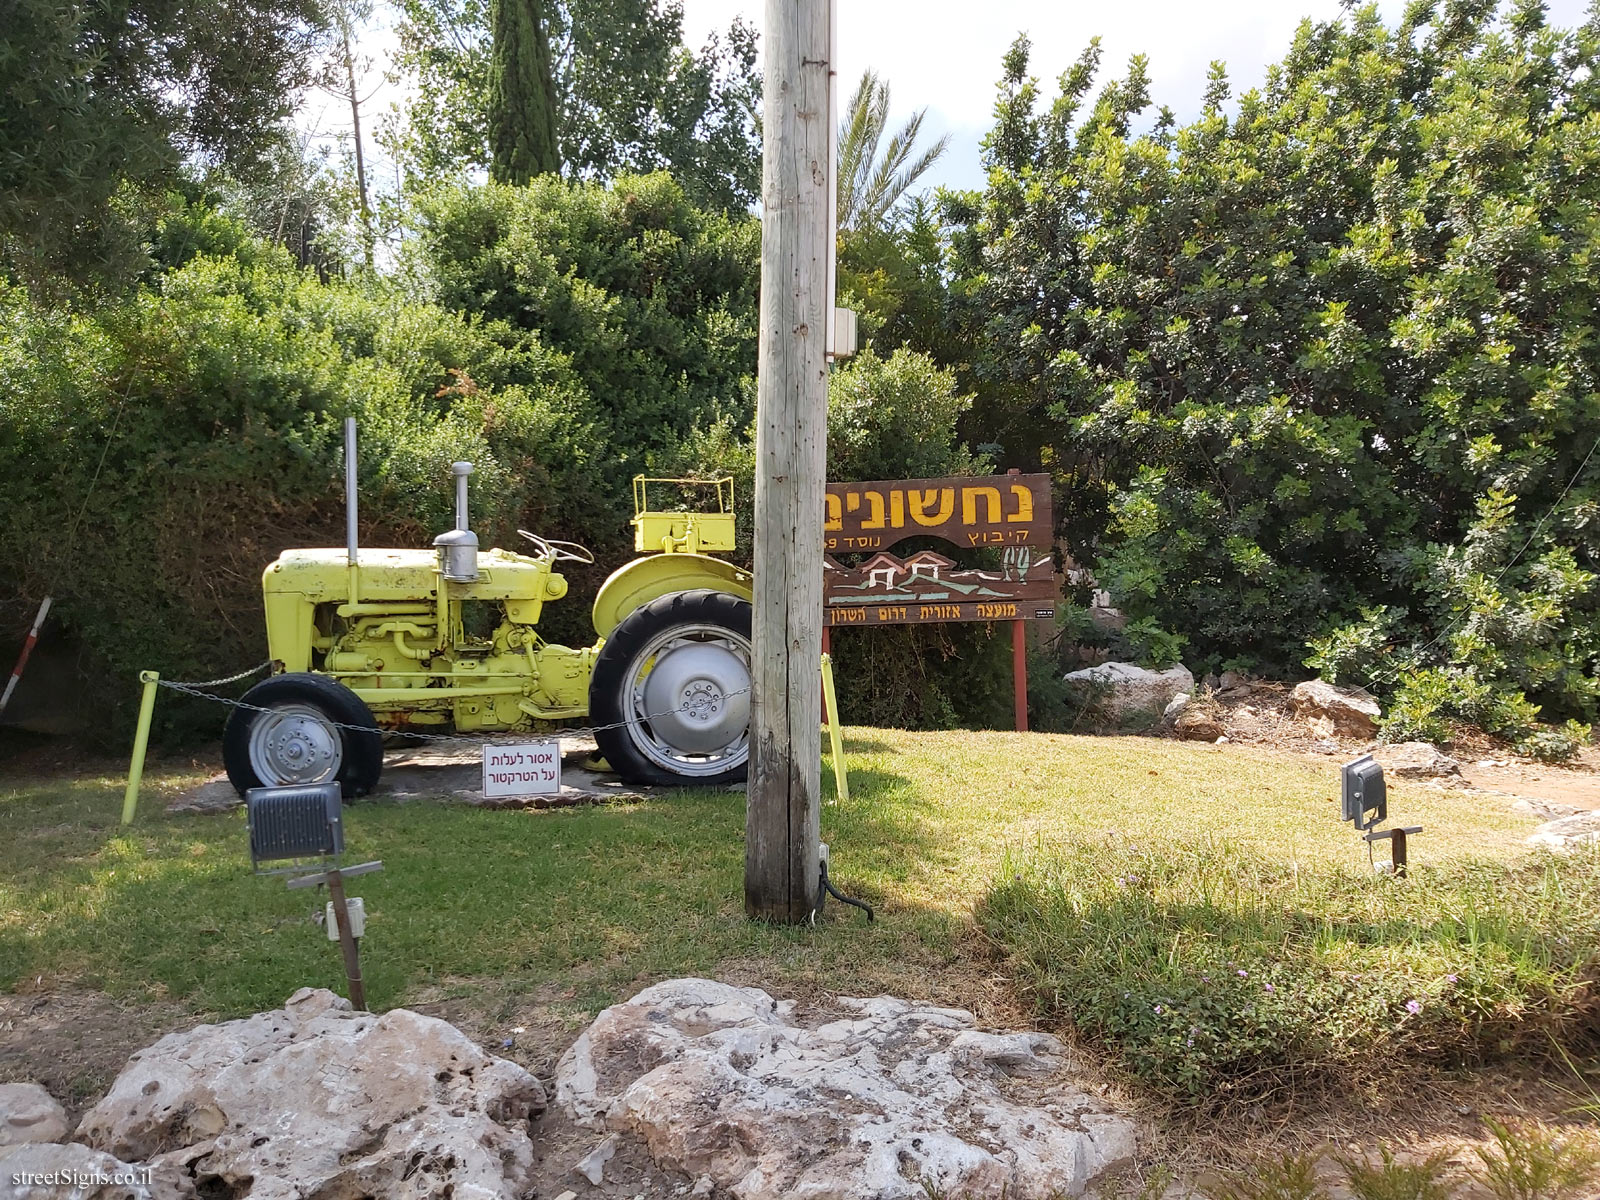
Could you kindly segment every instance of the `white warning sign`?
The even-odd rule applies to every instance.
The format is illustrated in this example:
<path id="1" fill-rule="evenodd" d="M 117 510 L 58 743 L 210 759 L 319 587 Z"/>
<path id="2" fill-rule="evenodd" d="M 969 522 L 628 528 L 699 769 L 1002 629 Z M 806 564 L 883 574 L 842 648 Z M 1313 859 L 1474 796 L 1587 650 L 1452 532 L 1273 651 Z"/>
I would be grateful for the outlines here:
<path id="1" fill-rule="evenodd" d="M 560 787 L 560 748 L 557 740 L 520 744 L 484 744 L 483 749 L 483 790 L 486 797 L 502 797 L 559 793 Z"/>

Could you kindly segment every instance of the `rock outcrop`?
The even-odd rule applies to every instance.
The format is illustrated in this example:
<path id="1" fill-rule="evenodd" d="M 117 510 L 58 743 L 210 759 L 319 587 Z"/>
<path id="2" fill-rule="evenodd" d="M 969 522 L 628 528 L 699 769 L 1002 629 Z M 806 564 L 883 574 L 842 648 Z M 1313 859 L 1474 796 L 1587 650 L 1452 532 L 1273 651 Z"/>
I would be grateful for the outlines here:
<path id="1" fill-rule="evenodd" d="M 200 1193 L 280 1200 L 310 1196 L 434 1197 L 475 1200 L 522 1195 L 531 1186 L 534 1155 L 526 1121 L 545 1106 L 544 1089 L 523 1067 L 487 1053 L 446 1022 L 398 1008 L 379 1016 L 350 1010 L 348 1002 L 325 990 L 301 989 L 279 1010 L 170 1035 L 132 1057 L 106 1096 L 83 1118 L 77 1140 L 128 1162 L 149 1162 L 159 1180 L 176 1180 Z"/>
<path id="2" fill-rule="evenodd" d="M 1529 844 L 1560 851 L 1569 850 L 1600 843 L 1600 811 L 1590 811 L 1562 817 L 1543 823 L 1528 840 Z"/>
<path id="3" fill-rule="evenodd" d="M 1137 1145 L 1133 1120 L 1076 1084 L 1056 1040 L 1042 1033 L 981 1033 L 968 1011 L 914 1005 L 891 997 L 839 1001 L 847 1015 L 807 1024 L 797 1018 L 794 1007 L 759 990 L 685 978 L 656 985 L 603 1012 L 559 1061 L 555 1098 L 575 1121 L 639 1137 L 657 1163 L 745 1200 L 924 1200 L 929 1186 L 946 1195 L 1080 1195 L 1099 1178 L 1131 1161 Z"/>
<path id="4" fill-rule="evenodd" d="M 1339 735 L 1358 738 L 1371 738 L 1377 731 L 1381 711 L 1377 700 L 1360 688 L 1338 686 L 1321 680 L 1309 680 L 1296 685 L 1290 696 L 1290 707 L 1297 717 L 1306 721 L 1320 737 Z"/>
<path id="5" fill-rule="evenodd" d="M 1195 682 L 1191 673 L 1180 664 L 1158 672 L 1127 663 L 1109 662 L 1069 673 L 1063 679 L 1070 688 L 1110 719 L 1122 723 L 1152 724 L 1160 719 L 1168 707 L 1179 694 L 1194 694 Z"/>
<path id="6" fill-rule="evenodd" d="M 1190 706 L 1177 716 L 1172 725 L 1173 732 L 1179 738 L 1185 740 L 1213 742 L 1225 735 L 1225 728 L 1217 716 L 1205 710 Z"/>
<path id="7" fill-rule="evenodd" d="M 1407 778 L 1459 778 L 1461 774 L 1460 763 L 1428 742 L 1407 742 L 1380 746 L 1373 755 L 1388 776 Z"/>
<path id="8" fill-rule="evenodd" d="M 0 1148 L 27 1143 L 52 1143 L 64 1141 L 70 1128 L 65 1109 L 41 1085 L 29 1083 L 0 1084 Z"/>
<path id="9" fill-rule="evenodd" d="M 139 1165 L 124 1162 L 113 1156 L 78 1143 L 29 1143 L 0 1149 L 0 1200 L 183 1200 L 189 1200 L 194 1194 L 191 1188 L 154 1179 L 150 1171 Z"/>

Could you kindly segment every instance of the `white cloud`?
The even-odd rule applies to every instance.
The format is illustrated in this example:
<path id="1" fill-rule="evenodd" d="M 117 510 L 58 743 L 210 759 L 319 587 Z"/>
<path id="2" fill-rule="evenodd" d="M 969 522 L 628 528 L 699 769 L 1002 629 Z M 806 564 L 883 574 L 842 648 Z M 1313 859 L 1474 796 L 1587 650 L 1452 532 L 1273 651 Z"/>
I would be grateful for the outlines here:
<path id="1" fill-rule="evenodd" d="M 1093 36 L 1102 37 L 1104 77 L 1121 72 L 1132 54 L 1148 54 L 1154 103 L 1170 105 L 1181 118 L 1196 112 L 1210 61 L 1225 60 L 1235 95 L 1262 82 L 1268 64 L 1281 58 L 1301 18 L 1328 19 L 1340 14 L 1339 0 L 1149 0 L 1108 4 L 1074 0 L 984 0 L 980 3 L 927 0 L 917 3 L 876 0 L 838 0 L 841 104 L 865 67 L 872 66 L 891 85 L 897 120 L 923 106 L 930 110 L 925 130 L 952 133 L 952 146 L 938 172 L 938 182 L 968 187 L 981 182 L 977 159 L 978 141 L 988 129 L 1001 57 L 1019 31 L 1028 32 L 1033 44 L 1032 68 L 1047 92 Z M 684 0 L 686 41 L 697 46 L 711 30 L 725 27 L 737 14 L 760 28 L 764 6 L 761 0 Z M 1550 0 L 1550 21 L 1573 26 L 1584 20 L 1586 0 Z M 1395 20 L 1404 8 L 1403 0 L 1381 0 L 1383 16 Z"/>

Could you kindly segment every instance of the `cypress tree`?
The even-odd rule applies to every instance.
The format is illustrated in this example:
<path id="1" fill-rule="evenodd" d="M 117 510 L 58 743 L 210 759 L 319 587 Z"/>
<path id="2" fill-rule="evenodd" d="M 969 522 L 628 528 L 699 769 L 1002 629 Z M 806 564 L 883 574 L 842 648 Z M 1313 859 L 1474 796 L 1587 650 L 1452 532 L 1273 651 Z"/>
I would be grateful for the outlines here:
<path id="1" fill-rule="evenodd" d="M 492 59 L 489 84 L 489 128 L 492 180 L 522 185 L 537 175 L 558 172 L 560 165 L 556 135 L 556 104 L 543 0 L 493 0 L 491 14 Z"/>

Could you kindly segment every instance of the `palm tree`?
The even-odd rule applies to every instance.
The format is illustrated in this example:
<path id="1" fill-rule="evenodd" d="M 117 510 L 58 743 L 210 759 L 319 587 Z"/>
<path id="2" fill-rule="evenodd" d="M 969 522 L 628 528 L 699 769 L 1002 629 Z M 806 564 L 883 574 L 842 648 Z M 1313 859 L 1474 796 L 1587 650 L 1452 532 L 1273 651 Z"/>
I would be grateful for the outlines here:
<path id="1" fill-rule="evenodd" d="M 838 225 L 841 230 L 861 231 L 895 225 L 898 218 L 897 206 L 917 180 L 935 163 L 948 147 L 949 135 L 944 135 L 930 148 L 913 159 L 914 146 L 927 110 L 917 110 L 891 138 L 880 159 L 879 148 L 886 128 L 890 104 L 889 86 L 871 68 L 865 71 L 851 99 L 838 135 Z"/>

